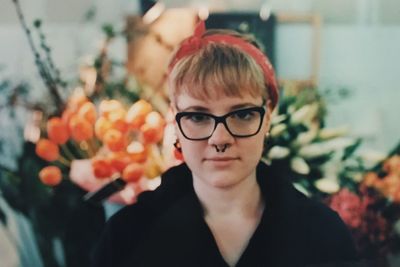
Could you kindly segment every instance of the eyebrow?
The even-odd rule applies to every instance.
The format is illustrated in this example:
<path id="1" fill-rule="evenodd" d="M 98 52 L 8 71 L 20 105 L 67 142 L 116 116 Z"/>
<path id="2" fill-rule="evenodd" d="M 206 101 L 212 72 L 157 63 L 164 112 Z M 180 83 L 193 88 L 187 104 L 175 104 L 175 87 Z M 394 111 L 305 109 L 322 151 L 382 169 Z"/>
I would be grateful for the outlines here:
<path id="1" fill-rule="evenodd" d="M 190 111 L 205 112 L 209 112 L 211 111 L 207 108 L 202 106 L 194 105 L 195 106 L 190 106 L 183 109 L 182 110 L 177 107 L 179 106 L 176 106 L 177 110 L 180 112 Z M 229 110 L 229 112 L 235 110 L 244 108 L 257 107 L 263 105 L 258 105 L 248 102 L 250 103 L 243 103 L 231 106 Z"/>

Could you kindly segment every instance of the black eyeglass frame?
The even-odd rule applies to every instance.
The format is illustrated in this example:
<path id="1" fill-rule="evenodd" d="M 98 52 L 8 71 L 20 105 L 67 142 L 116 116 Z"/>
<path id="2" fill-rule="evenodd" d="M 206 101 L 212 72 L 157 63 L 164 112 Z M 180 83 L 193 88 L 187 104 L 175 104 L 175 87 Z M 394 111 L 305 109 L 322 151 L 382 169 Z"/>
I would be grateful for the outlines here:
<path id="1" fill-rule="evenodd" d="M 227 131 L 234 137 L 239 138 L 245 138 L 253 136 L 258 134 L 262 126 L 262 125 L 266 111 L 264 104 L 261 106 L 251 107 L 232 111 L 222 116 L 216 116 L 212 114 L 203 112 L 178 112 L 175 117 L 177 123 L 181 132 L 185 138 L 189 140 L 196 141 L 206 140 L 210 138 L 213 134 L 219 123 L 222 123 Z M 226 122 L 226 118 L 233 114 L 244 111 L 252 111 L 259 112 L 261 117 L 258 129 L 255 133 L 247 135 L 241 135 L 233 134 L 229 128 Z M 181 122 L 181 118 L 188 115 L 204 115 L 213 118 L 215 123 L 214 128 L 211 132 L 209 136 L 202 138 L 190 138 L 186 135 L 182 129 Z"/>

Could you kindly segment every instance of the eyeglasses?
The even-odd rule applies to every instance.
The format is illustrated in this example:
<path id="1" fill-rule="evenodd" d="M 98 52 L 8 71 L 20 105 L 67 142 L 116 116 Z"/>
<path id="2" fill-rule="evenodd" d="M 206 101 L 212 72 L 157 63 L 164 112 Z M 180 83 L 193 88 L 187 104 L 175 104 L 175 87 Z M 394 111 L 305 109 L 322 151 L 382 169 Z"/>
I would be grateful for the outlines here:
<path id="1" fill-rule="evenodd" d="M 227 130 L 232 136 L 242 138 L 254 136 L 260 131 L 265 112 L 264 106 L 260 107 L 257 106 L 233 111 L 221 116 L 216 116 L 208 113 L 198 112 L 180 112 L 176 114 L 175 118 L 178 124 L 180 130 L 184 136 L 186 138 L 190 140 L 205 140 L 211 137 L 219 123 L 223 124 Z"/>

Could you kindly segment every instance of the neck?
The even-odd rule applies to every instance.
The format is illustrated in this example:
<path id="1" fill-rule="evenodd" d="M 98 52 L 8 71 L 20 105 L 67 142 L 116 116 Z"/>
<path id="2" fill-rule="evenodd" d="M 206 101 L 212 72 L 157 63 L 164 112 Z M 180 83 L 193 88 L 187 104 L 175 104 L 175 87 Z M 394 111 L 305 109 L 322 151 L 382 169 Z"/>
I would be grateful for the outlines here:
<path id="1" fill-rule="evenodd" d="M 229 187 L 217 188 L 205 183 L 200 179 L 194 177 L 193 182 L 194 189 L 204 210 L 204 215 L 206 218 L 215 217 L 220 217 L 239 216 L 245 218 L 252 218 L 261 216 L 264 205 L 260 188 L 257 182 L 255 172 L 253 174 L 239 183 Z"/>

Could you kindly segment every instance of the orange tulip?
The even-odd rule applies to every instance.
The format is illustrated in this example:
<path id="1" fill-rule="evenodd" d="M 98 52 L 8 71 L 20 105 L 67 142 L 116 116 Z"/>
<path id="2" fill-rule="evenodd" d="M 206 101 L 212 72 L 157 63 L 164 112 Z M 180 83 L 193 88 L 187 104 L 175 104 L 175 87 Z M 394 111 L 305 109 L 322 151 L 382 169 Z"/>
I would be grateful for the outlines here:
<path id="1" fill-rule="evenodd" d="M 109 161 L 112 167 L 119 172 L 122 173 L 126 166 L 132 163 L 132 159 L 130 157 L 128 153 L 124 152 L 115 152 L 111 154 L 109 158 Z"/>
<path id="2" fill-rule="evenodd" d="M 48 136 L 50 140 L 57 144 L 65 144 L 69 138 L 69 131 L 67 126 L 61 118 L 57 117 L 52 117 L 54 118 L 49 119 L 47 123 L 47 130 Z"/>
<path id="3" fill-rule="evenodd" d="M 127 148 L 127 152 L 128 152 L 130 157 L 133 162 L 142 163 L 146 162 L 148 155 L 148 151 L 144 145 L 138 141 L 133 141 Z"/>
<path id="4" fill-rule="evenodd" d="M 104 117 L 101 117 L 96 121 L 95 126 L 95 131 L 96 137 L 100 139 L 101 140 L 103 140 L 104 136 L 105 132 L 106 133 L 110 128 L 111 130 L 112 124 L 109 120 Z"/>
<path id="5" fill-rule="evenodd" d="M 109 161 L 108 161 L 104 159 L 93 159 L 92 162 L 92 166 L 94 175 L 99 179 L 108 178 L 113 174 L 113 169 Z"/>
<path id="6" fill-rule="evenodd" d="M 123 150 L 127 145 L 127 140 L 125 135 L 119 131 L 115 129 L 109 129 L 104 135 L 103 141 L 110 150 L 115 152 Z"/>
<path id="7" fill-rule="evenodd" d="M 62 114 L 61 118 L 64 123 L 64 124 L 68 126 L 71 118 L 76 112 L 75 112 L 71 109 L 67 109 L 69 108 L 65 109 L 63 113 Z"/>
<path id="8" fill-rule="evenodd" d="M 55 186 L 59 184 L 62 180 L 62 175 L 61 171 L 58 167 L 54 166 L 46 166 L 48 167 L 44 167 L 39 173 L 39 177 L 42 183 L 49 186 Z"/>
<path id="9" fill-rule="evenodd" d="M 145 121 L 147 114 L 148 114 L 152 111 L 152 107 L 150 103 L 144 100 L 139 100 L 132 105 L 128 111 L 125 117 L 125 121 L 134 129 L 139 129 L 141 125 L 143 125 Z"/>
<path id="10" fill-rule="evenodd" d="M 162 140 L 163 136 L 163 128 L 159 128 L 151 127 L 151 126 L 147 124 L 143 124 L 140 128 L 142 135 L 143 142 L 146 144 L 156 143 Z"/>
<path id="11" fill-rule="evenodd" d="M 100 115 L 106 117 L 107 119 L 109 115 L 113 112 L 118 112 L 118 110 L 123 110 L 123 106 L 122 105 L 119 101 L 113 99 L 111 100 L 104 100 L 100 102 L 99 109 Z"/>
<path id="12" fill-rule="evenodd" d="M 71 133 L 71 137 L 76 141 L 78 141 L 78 142 L 87 140 L 93 137 L 94 132 L 93 127 L 88 121 L 81 117 L 77 115 L 73 115 L 71 119 L 69 124 L 69 128 Z"/>
<path id="13" fill-rule="evenodd" d="M 78 114 L 88 121 L 89 123 L 94 124 L 96 120 L 97 114 L 96 108 L 94 104 L 91 102 L 85 102 L 79 109 Z"/>
<path id="14" fill-rule="evenodd" d="M 59 153 L 59 147 L 53 142 L 47 139 L 40 139 L 37 143 L 36 145 L 36 149 L 35 150 L 37 155 L 41 158 L 47 161 L 54 161 L 58 159 L 60 154 Z"/>
<path id="15" fill-rule="evenodd" d="M 129 129 L 129 125 L 126 123 L 124 119 L 119 119 L 112 121 L 112 128 L 113 128 L 123 133 L 127 133 Z"/>
<path id="16" fill-rule="evenodd" d="M 131 163 L 124 169 L 122 175 L 122 179 L 126 181 L 127 182 L 137 182 L 142 177 L 144 173 L 144 169 L 143 166 L 137 163 Z"/>
<path id="17" fill-rule="evenodd" d="M 125 117 L 127 112 L 126 111 L 124 108 L 120 108 L 112 111 L 108 113 L 107 117 L 110 121 L 114 122 L 120 120 L 124 120 Z"/>
<path id="18" fill-rule="evenodd" d="M 151 127 L 161 129 L 159 128 L 163 128 L 165 125 L 165 121 L 164 119 L 159 112 L 155 111 L 153 111 L 148 114 L 147 115 L 145 119 L 145 123 Z"/>
<path id="19" fill-rule="evenodd" d="M 86 96 L 86 95 L 80 92 L 76 92 L 72 94 L 72 95 L 69 99 L 67 104 L 67 108 L 70 109 L 75 112 L 78 111 L 81 106 L 87 102 L 89 102 L 89 100 Z"/>

